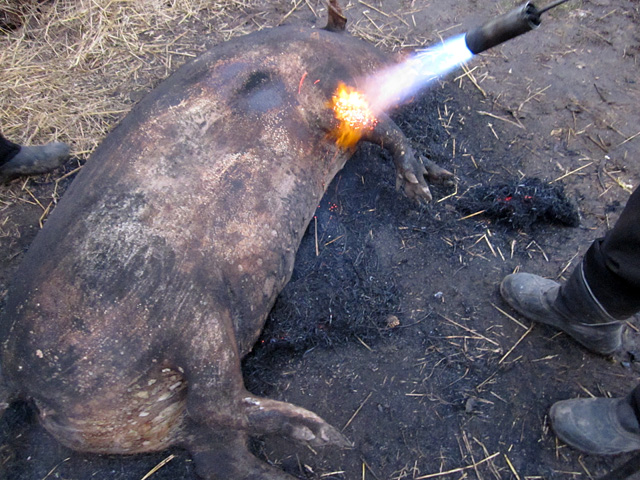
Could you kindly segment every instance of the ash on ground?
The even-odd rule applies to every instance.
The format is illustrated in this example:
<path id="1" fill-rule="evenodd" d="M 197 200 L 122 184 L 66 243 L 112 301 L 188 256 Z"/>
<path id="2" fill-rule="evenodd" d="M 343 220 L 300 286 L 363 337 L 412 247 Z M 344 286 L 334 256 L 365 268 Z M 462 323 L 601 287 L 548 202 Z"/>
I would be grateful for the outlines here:
<path id="1" fill-rule="evenodd" d="M 465 215 L 472 215 L 478 213 L 498 223 L 506 225 L 516 229 L 528 228 L 537 223 L 553 223 L 576 228 L 580 222 L 579 213 L 574 203 L 565 195 L 563 186 L 546 183 L 537 177 L 496 185 L 483 185 L 470 189 L 468 193 L 459 199 L 456 208 Z"/>

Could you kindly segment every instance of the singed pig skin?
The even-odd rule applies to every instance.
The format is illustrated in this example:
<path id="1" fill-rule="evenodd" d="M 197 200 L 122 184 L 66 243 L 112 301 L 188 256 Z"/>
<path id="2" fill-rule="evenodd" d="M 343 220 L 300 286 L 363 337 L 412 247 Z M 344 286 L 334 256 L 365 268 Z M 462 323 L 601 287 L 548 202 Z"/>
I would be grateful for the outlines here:
<path id="1" fill-rule="evenodd" d="M 10 290 L 0 324 L 2 377 L 0 402 L 19 396 L 34 399 L 44 427 L 63 444 L 79 451 L 128 454 L 159 450 L 183 444 L 193 455 L 199 475 L 206 479 L 284 479 L 292 477 L 254 458 L 246 448 L 247 435 L 274 433 L 314 445 L 348 445 L 346 438 L 313 413 L 290 404 L 253 396 L 244 389 L 239 360 L 251 349 L 278 294 L 290 277 L 298 244 L 323 193 L 352 152 L 339 149 L 329 134 L 335 122 L 327 104 L 339 81 L 356 86 L 359 78 L 386 63 L 388 58 L 373 47 L 342 32 L 296 27 L 280 27 L 248 35 L 219 45 L 183 67 L 157 87 L 111 132 L 82 169 L 32 244 Z M 381 142 L 393 153 L 399 181 L 412 197 L 430 199 L 424 176 L 429 174 L 395 126 L 385 116 L 366 140 Z"/>

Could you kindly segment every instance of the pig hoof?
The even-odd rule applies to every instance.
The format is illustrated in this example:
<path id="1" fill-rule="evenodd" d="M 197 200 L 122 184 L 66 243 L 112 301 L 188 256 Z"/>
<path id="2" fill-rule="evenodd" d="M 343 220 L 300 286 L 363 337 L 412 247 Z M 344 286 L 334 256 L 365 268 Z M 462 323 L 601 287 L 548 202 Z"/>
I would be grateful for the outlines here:
<path id="1" fill-rule="evenodd" d="M 290 437 L 300 443 L 306 443 L 315 447 L 321 447 L 327 445 L 333 445 L 345 448 L 349 448 L 353 447 L 352 443 L 341 433 L 337 429 L 318 418 L 314 420 L 306 419 L 300 419 L 300 423 L 291 425 Z"/>
<path id="2" fill-rule="evenodd" d="M 278 434 L 300 443 L 306 443 L 313 446 L 335 445 L 341 447 L 353 447 L 350 441 L 335 428 L 330 425 L 317 415 L 307 410 L 288 403 L 257 397 L 246 397 L 245 402 L 245 409 L 251 434 Z"/>
<path id="3" fill-rule="evenodd" d="M 406 196 L 411 199 L 420 202 L 429 202 L 432 200 L 432 196 L 425 179 L 426 170 L 421 165 L 415 174 L 412 170 L 403 169 L 399 171 L 396 180 L 396 189 L 402 187 Z"/>
<path id="4" fill-rule="evenodd" d="M 422 160 L 426 170 L 426 176 L 429 181 L 433 183 L 438 183 L 442 184 L 446 186 L 453 186 L 455 183 L 454 174 L 443 168 L 439 166 L 435 163 L 428 159 L 422 158 Z"/>

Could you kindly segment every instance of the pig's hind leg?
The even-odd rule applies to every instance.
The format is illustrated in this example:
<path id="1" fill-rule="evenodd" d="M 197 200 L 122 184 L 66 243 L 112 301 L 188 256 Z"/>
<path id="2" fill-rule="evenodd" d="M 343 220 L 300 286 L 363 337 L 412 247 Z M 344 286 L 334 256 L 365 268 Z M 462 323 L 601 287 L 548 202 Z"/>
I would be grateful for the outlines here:
<path id="1" fill-rule="evenodd" d="M 211 319 L 189 327 L 181 333 L 174 360 L 177 367 L 183 371 L 188 386 L 185 427 L 183 437 L 184 445 L 193 455 L 198 474 L 208 480 L 250 480 L 293 480 L 290 476 L 253 457 L 245 445 L 248 435 L 272 434 L 279 435 L 297 442 L 316 446 L 331 445 L 345 446 L 350 444 L 340 432 L 313 413 L 290 404 L 253 396 L 244 387 L 234 331 L 231 322 L 223 315 L 217 319 Z"/>
<path id="2" fill-rule="evenodd" d="M 198 475 L 207 480 L 295 480 L 292 476 L 260 460 L 251 454 L 247 447 L 248 435 L 273 434 L 283 436 L 299 443 L 307 443 L 313 446 L 322 446 L 332 444 L 340 446 L 352 446 L 341 433 L 311 412 L 287 403 L 251 396 L 247 391 L 247 396 L 242 400 L 246 416 L 242 415 L 248 422 L 245 428 L 238 429 L 206 425 L 187 420 L 186 446 L 193 457 Z"/>
<path id="3" fill-rule="evenodd" d="M 432 198 L 426 179 L 436 183 L 453 184 L 453 174 L 437 165 L 432 160 L 422 159 L 416 154 L 409 141 L 395 123 L 387 116 L 382 113 L 375 128 L 363 134 L 363 140 L 378 144 L 392 155 L 396 170 L 396 188 L 403 187 L 406 195 L 411 199 L 429 202 Z"/>

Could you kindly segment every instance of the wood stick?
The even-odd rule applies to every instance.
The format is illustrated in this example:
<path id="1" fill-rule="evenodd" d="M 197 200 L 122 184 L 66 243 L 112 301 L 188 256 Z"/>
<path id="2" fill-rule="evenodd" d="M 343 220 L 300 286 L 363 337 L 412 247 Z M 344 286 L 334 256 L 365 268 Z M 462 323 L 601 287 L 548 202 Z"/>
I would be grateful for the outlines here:
<path id="1" fill-rule="evenodd" d="M 360 405 L 348 421 L 340 431 L 344 431 L 351 423 L 358 414 L 363 407 L 367 402 L 371 396 L 372 396 L 373 392 L 370 392 L 369 394 Z"/>
<path id="2" fill-rule="evenodd" d="M 521 342 L 532 330 L 535 324 L 533 322 L 530 327 L 511 348 L 499 361 L 498 363 L 501 364 L 513 351 Z"/>
<path id="3" fill-rule="evenodd" d="M 142 480 L 146 480 L 149 478 L 161 468 L 175 458 L 175 454 L 171 454 L 166 458 L 159 463 L 154 467 L 146 474 L 140 479 Z"/>
<path id="4" fill-rule="evenodd" d="M 462 472 L 473 468 L 474 470 L 478 466 L 494 458 L 499 455 L 499 451 L 484 459 L 471 465 L 464 467 L 460 467 L 447 471 L 429 474 L 413 478 L 416 480 L 423 480 L 431 478 L 434 478 L 451 474 L 456 473 Z"/>

